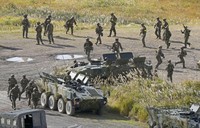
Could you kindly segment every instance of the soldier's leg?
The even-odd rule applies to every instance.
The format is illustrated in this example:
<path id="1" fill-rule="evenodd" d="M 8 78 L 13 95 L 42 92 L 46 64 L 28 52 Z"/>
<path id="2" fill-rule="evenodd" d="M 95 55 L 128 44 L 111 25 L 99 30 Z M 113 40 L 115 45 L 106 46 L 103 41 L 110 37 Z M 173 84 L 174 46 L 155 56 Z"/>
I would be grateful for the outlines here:
<path id="1" fill-rule="evenodd" d="M 51 44 L 51 34 L 48 33 L 48 36 L 49 44 Z"/>
<path id="2" fill-rule="evenodd" d="M 39 38 L 40 42 L 43 44 L 44 44 L 42 39 L 42 35 L 40 33 Z"/>
<path id="3" fill-rule="evenodd" d="M 155 32 L 155 34 L 158 39 L 158 29 L 156 27 Z"/>
<path id="4" fill-rule="evenodd" d="M 37 45 L 41 44 L 40 43 L 39 37 L 40 36 L 36 35 Z"/>
<path id="5" fill-rule="evenodd" d="M 73 26 L 71 26 L 71 35 L 73 35 Z"/>
<path id="6" fill-rule="evenodd" d="M 67 26 L 66 30 L 66 34 L 67 34 L 69 30 L 69 26 Z"/>
<path id="7" fill-rule="evenodd" d="M 183 57 L 182 60 L 181 60 L 183 64 L 183 68 L 187 68 L 185 66 L 185 61 Z"/>
<path id="8" fill-rule="evenodd" d="M 9 91 L 10 93 L 11 86 L 9 84 L 7 94 L 9 97 Z"/>
<path id="9" fill-rule="evenodd" d="M 113 27 L 114 36 L 116 36 L 116 29 L 114 24 Z"/>
<path id="10" fill-rule="evenodd" d="M 161 38 L 161 28 L 159 28 L 158 31 L 158 36 L 160 40 Z"/>
<path id="11" fill-rule="evenodd" d="M 25 30 L 26 32 L 26 38 L 28 38 L 28 28 L 27 26 Z"/>
<path id="12" fill-rule="evenodd" d="M 100 43 L 98 44 L 102 44 L 101 37 L 101 35 L 99 35 L 99 41 Z"/>
<path id="13" fill-rule="evenodd" d="M 23 39 L 25 35 L 25 27 L 23 27 Z"/>
<path id="14" fill-rule="evenodd" d="M 143 47 L 146 47 L 145 43 L 145 39 L 146 35 L 145 33 L 142 38 Z"/>
<path id="15" fill-rule="evenodd" d="M 51 39 L 54 45 L 54 41 L 53 32 L 51 35 Z"/>
<path id="16" fill-rule="evenodd" d="M 44 25 L 44 31 L 43 35 L 46 36 L 47 31 L 46 28 L 47 30 L 47 25 Z"/>

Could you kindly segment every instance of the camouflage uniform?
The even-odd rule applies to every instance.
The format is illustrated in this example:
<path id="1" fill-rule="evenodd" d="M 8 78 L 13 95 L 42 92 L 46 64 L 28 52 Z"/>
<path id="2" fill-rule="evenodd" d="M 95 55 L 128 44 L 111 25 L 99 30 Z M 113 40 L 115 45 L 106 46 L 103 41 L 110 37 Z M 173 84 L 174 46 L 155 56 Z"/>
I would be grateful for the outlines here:
<path id="1" fill-rule="evenodd" d="M 31 95 L 31 99 L 33 106 L 34 109 L 35 107 L 35 110 L 38 104 L 39 98 L 39 94 L 36 88 L 34 88 L 32 94 Z"/>
<path id="2" fill-rule="evenodd" d="M 50 45 L 52 41 L 53 45 L 54 44 L 53 31 L 54 27 L 52 23 L 50 21 L 47 26 L 47 30 L 49 43 Z"/>
<path id="3" fill-rule="evenodd" d="M 147 32 L 146 28 L 144 24 L 141 24 L 141 28 L 142 27 L 140 31 L 140 35 L 142 35 L 142 39 L 143 47 L 146 47 L 145 42 L 146 32 Z"/>
<path id="4" fill-rule="evenodd" d="M 15 111 L 16 107 L 16 100 L 18 97 L 20 101 L 20 88 L 19 90 L 18 85 L 17 85 L 11 89 L 10 92 L 9 97 L 10 95 L 10 99 L 12 103 L 12 107 Z"/>
<path id="5" fill-rule="evenodd" d="M 158 67 L 162 62 L 162 58 L 166 58 L 165 57 L 162 51 L 162 46 L 159 46 L 159 50 L 155 52 L 157 53 L 156 58 L 158 62 L 157 63 L 156 68 L 155 66 L 156 70 Z"/>
<path id="6" fill-rule="evenodd" d="M 37 45 L 41 44 L 40 43 L 40 41 L 43 45 L 42 36 L 42 27 L 40 23 L 41 22 L 37 22 L 37 25 L 35 30 L 37 33 L 36 35 Z"/>
<path id="7" fill-rule="evenodd" d="M 22 20 L 23 32 L 23 39 L 26 35 L 26 38 L 28 38 L 28 28 L 30 27 L 30 23 L 27 17 L 27 15 L 24 15 L 24 19 Z"/>
<path id="8" fill-rule="evenodd" d="M 100 45 L 102 43 L 101 38 L 102 35 L 103 37 L 103 29 L 100 24 L 101 23 L 98 23 L 95 31 L 96 31 L 97 36 L 98 35 L 96 44 L 98 44 L 98 41 Z"/>
<path id="9" fill-rule="evenodd" d="M 47 31 L 47 26 L 49 22 L 50 24 L 51 20 L 51 15 L 49 15 L 45 20 L 43 24 L 44 28 L 44 37 L 46 35 Z"/>
<path id="10" fill-rule="evenodd" d="M 10 91 L 14 86 L 15 88 L 15 86 L 17 83 L 17 81 L 14 77 L 14 75 L 11 75 L 11 78 L 8 79 L 8 85 L 9 83 L 8 89 L 8 93 L 7 91 L 8 95 Z"/>
<path id="11" fill-rule="evenodd" d="M 90 58 L 90 53 L 93 49 L 93 43 L 88 39 L 90 38 L 87 38 L 85 43 L 84 46 L 84 50 L 88 58 L 89 61 Z"/>
<path id="12" fill-rule="evenodd" d="M 184 37 L 185 41 L 184 39 L 185 48 L 187 48 L 187 43 L 190 47 L 190 43 L 188 43 L 188 41 L 190 34 L 191 30 L 188 29 L 186 25 L 185 27 L 183 24 L 184 30 L 183 32 L 181 29 L 181 31 L 184 35 Z"/>
<path id="13" fill-rule="evenodd" d="M 71 35 L 73 35 L 73 28 L 74 28 L 73 24 L 75 24 L 77 26 L 76 22 L 74 18 L 73 16 L 71 19 L 67 20 L 65 25 L 64 25 L 66 29 L 66 35 L 69 30 L 70 27 L 71 30 Z"/>
<path id="14" fill-rule="evenodd" d="M 187 54 L 187 53 L 182 46 L 180 53 L 179 51 L 179 53 L 178 57 L 180 58 L 180 61 L 175 63 L 175 66 L 180 63 L 183 63 L 183 68 L 187 68 L 185 66 L 185 62 L 184 58 Z"/>
<path id="15" fill-rule="evenodd" d="M 167 78 L 170 79 L 171 83 L 172 81 L 172 77 L 174 69 L 174 66 L 171 62 L 171 60 L 169 60 L 168 63 L 166 70 L 167 70 Z"/>
<path id="16" fill-rule="evenodd" d="M 116 31 L 115 26 L 117 21 L 117 17 L 113 14 L 115 13 L 111 13 L 111 17 L 110 20 L 111 24 L 110 33 L 108 37 L 111 37 L 112 33 L 112 30 L 114 32 L 114 36 L 116 36 Z"/>
<path id="17" fill-rule="evenodd" d="M 26 75 L 23 75 L 23 77 L 20 82 L 21 83 L 21 87 L 22 89 L 21 94 L 24 92 L 29 82 L 29 81 L 26 77 Z"/>
<path id="18" fill-rule="evenodd" d="M 163 39 L 165 42 L 167 46 L 168 49 L 170 45 L 169 39 L 170 41 L 171 33 L 169 29 L 169 26 L 165 18 L 164 20 L 163 18 L 164 24 L 162 28 L 164 29 L 163 35 Z"/>
<path id="19" fill-rule="evenodd" d="M 26 93 L 28 100 L 28 106 L 30 106 L 31 102 L 31 95 L 33 91 L 33 88 L 36 87 L 36 86 L 33 80 L 31 80 L 28 84 L 28 86 L 26 88 Z"/>
<path id="20" fill-rule="evenodd" d="M 159 18 L 157 18 L 157 22 L 154 26 L 155 30 L 155 34 L 157 37 L 157 38 L 161 39 L 161 29 L 162 23 Z"/>
<path id="21" fill-rule="evenodd" d="M 117 54 L 117 58 L 121 57 L 119 56 L 120 52 L 120 48 L 122 52 L 123 50 L 123 49 L 120 42 L 119 41 L 117 37 L 115 40 L 115 41 L 112 46 L 113 52 L 115 52 Z"/>

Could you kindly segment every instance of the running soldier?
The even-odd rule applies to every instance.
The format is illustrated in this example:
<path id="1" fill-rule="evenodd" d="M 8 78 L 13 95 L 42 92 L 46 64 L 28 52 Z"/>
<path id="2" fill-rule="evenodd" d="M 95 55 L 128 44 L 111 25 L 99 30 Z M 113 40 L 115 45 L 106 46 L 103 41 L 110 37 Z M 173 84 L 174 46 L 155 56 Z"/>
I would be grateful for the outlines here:
<path id="1" fill-rule="evenodd" d="M 43 24 L 44 28 L 44 36 L 46 36 L 47 30 L 47 26 L 49 22 L 50 24 L 51 19 L 51 15 L 49 15 L 45 20 Z"/>
<path id="2" fill-rule="evenodd" d="M 166 58 L 165 57 L 162 51 L 162 46 L 159 46 L 158 52 L 157 50 L 156 53 L 157 64 L 155 68 L 157 69 L 158 67 L 162 62 L 162 58 Z"/>
<path id="3" fill-rule="evenodd" d="M 16 100 L 18 97 L 20 102 L 20 90 L 18 86 L 19 85 L 15 85 L 15 87 L 13 87 L 10 91 L 9 96 L 12 103 L 12 107 L 15 111 L 16 109 Z"/>
<path id="4" fill-rule="evenodd" d="M 113 30 L 114 34 L 113 36 L 115 37 L 116 35 L 116 31 L 115 26 L 117 21 L 117 17 L 113 14 L 115 13 L 111 13 L 111 17 L 110 20 L 111 24 L 110 33 L 108 37 L 111 37 L 112 33 Z"/>
<path id="5" fill-rule="evenodd" d="M 85 43 L 84 44 L 84 50 L 87 56 L 88 60 L 90 60 L 90 53 L 93 49 L 93 43 L 88 39 L 90 38 L 87 38 Z"/>
<path id="6" fill-rule="evenodd" d="M 103 29 L 100 24 L 101 23 L 97 23 L 96 31 L 95 29 L 97 36 L 98 34 L 97 41 L 95 44 L 97 45 L 99 41 L 99 45 L 100 44 L 102 43 L 101 38 L 102 35 L 103 37 Z"/>
<path id="7" fill-rule="evenodd" d="M 22 91 L 21 92 L 21 96 L 23 94 L 29 82 L 29 81 L 26 77 L 26 75 L 23 75 L 23 77 L 20 82 L 21 84 Z"/>
<path id="8" fill-rule="evenodd" d="M 48 34 L 49 45 L 50 43 L 51 45 L 51 41 L 54 45 L 53 31 L 54 29 L 53 23 L 52 25 L 51 21 L 49 21 L 46 29 Z"/>
<path id="9" fill-rule="evenodd" d="M 42 27 L 40 23 L 41 22 L 37 22 L 37 25 L 35 30 L 37 34 L 36 35 L 37 45 L 40 45 L 40 41 L 43 45 L 44 44 L 42 40 Z"/>
<path id="10" fill-rule="evenodd" d="M 158 38 L 161 39 L 161 31 L 162 23 L 159 18 L 158 16 L 157 21 L 158 22 L 154 25 L 155 31 L 155 35 L 157 36 L 157 40 Z"/>
<path id="11" fill-rule="evenodd" d="M 166 70 L 167 70 L 167 79 L 168 79 L 172 82 L 173 82 L 172 79 L 173 72 L 174 70 L 174 66 L 171 62 L 171 60 L 169 60 L 168 63 Z"/>
<path id="12" fill-rule="evenodd" d="M 184 64 L 183 65 L 183 68 L 187 68 L 185 66 L 185 62 L 184 58 L 187 54 L 187 53 L 184 49 L 184 47 L 182 47 L 180 52 L 179 53 L 178 57 L 180 58 L 180 61 L 175 63 L 175 66 L 180 63 Z"/>
<path id="13" fill-rule="evenodd" d="M 67 20 L 65 25 L 64 25 L 66 29 L 66 35 L 68 32 L 70 28 L 71 30 L 71 35 L 73 35 L 73 33 L 74 23 L 77 27 L 77 24 L 74 17 L 72 17 L 68 20 Z"/>
<path id="14" fill-rule="evenodd" d="M 8 88 L 8 92 L 7 93 L 9 97 L 9 93 L 12 88 L 15 87 L 16 83 L 17 85 L 17 79 L 16 81 L 15 77 L 13 73 L 11 76 L 12 77 L 8 79 L 8 84 L 9 84 Z"/>
<path id="15" fill-rule="evenodd" d="M 27 17 L 28 17 L 27 13 L 25 16 L 24 14 L 24 19 L 22 20 L 23 32 L 23 38 L 26 38 L 24 37 L 28 38 L 28 30 L 30 26 L 30 23 Z"/>
<path id="16" fill-rule="evenodd" d="M 39 94 L 37 90 L 37 88 L 33 88 L 33 93 L 32 91 L 31 97 L 32 105 L 34 106 L 32 106 L 35 110 L 38 104 L 39 98 Z"/>
<path id="17" fill-rule="evenodd" d="M 113 44 L 111 49 L 112 49 L 114 53 L 116 53 L 117 58 L 120 58 L 120 54 L 119 56 L 120 52 L 120 48 L 122 52 L 123 50 L 121 43 L 120 43 L 118 38 L 116 38 L 114 43 Z"/>
<path id="18" fill-rule="evenodd" d="M 170 44 L 169 39 L 170 41 L 171 36 L 171 32 L 170 32 L 168 23 L 165 18 L 164 20 L 163 18 L 164 24 L 162 28 L 164 29 L 163 36 L 163 41 L 164 39 L 166 46 L 167 44 L 167 48 L 169 48 Z"/>
<path id="19" fill-rule="evenodd" d="M 189 28 L 183 24 L 184 30 L 183 32 L 181 29 L 181 33 L 185 35 L 184 36 L 185 41 L 184 39 L 185 48 L 187 48 L 187 43 L 190 47 L 190 43 L 188 42 L 191 30 L 187 29 Z"/>
<path id="20" fill-rule="evenodd" d="M 147 31 L 145 26 L 142 22 L 141 27 L 142 27 L 140 31 L 140 36 L 141 34 L 142 38 L 143 47 L 146 47 L 145 42 L 146 33 Z"/>
<path id="21" fill-rule="evenodd" d="M 26 94 L 28 99 L 28 106 L 32 105 L 31 104 L 31 95 L 33 91 L 33 88 L 36 87 L 35 82 L 34 84 L 34 80 L 31 80 L 28 84 L 28 85 L 25 90 L 26 90 Z"/>

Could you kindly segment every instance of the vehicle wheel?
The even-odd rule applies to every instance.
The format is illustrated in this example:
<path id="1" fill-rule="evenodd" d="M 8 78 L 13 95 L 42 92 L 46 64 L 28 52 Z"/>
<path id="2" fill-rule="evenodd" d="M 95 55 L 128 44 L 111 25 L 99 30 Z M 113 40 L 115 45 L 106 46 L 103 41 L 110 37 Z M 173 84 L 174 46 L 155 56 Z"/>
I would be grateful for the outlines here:
<path id="1" fill-rule="evenodd" d="M 61 113 L 65 113 L 65 103 L 63 99 L 61 98 L 60 98 L 57 103 L 58 111 Z"/>
<path id="2" fill-rule="evenodd" d="M 75 109 L 73 105 L 72 106 L 72 101 L 67 101 L 66 106 L 66 111 L 67 115 L 70 115 L 71 116 L 75 114 Z"/>
<path id="3" fill-rule="evenodd" d="M 41 106 L 45 108 L 48 104 L 48 97 L 46 93 L 44 91 L 41 95 L 41 100 L 40 98 L 41 104 Z"/>
<path id="4" fill-rule="evenodd" d="M 96 109 L 95 113 L 98 115 L 102 115 L 102 111 L 103 111 L 101 106 L 97 109 Z"/>
<path id="5" fill-rule="evenodd" d="M 54 99 L 54 95 L 51 95 L 48 100 L 48 105 L 51 110 L 55 110 L 57 107 L 57 102 L 55 98 Z"/>

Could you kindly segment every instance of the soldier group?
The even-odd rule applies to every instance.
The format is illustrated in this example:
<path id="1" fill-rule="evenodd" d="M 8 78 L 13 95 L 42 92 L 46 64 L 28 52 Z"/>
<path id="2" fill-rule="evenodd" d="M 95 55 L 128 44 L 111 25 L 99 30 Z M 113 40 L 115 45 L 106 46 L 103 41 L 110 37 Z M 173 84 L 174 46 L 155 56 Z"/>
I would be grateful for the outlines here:
<path id="1" fill-rule="evenodd" d="M 26 96 L 28 99 L 28 106 L 32 105 L 31 104 L 31 102 L 32 100 L 33 108 L 36 108 L 37 104 L 39 100 L 39 95 L 37 90 L 37 86 L 35 85 L 33 80 L 29 81 L 26 77 L 26 75 L 23 75 L 23 77 L 20 82 L 21 86 L 21 91 L 18 85 L 17 84 L 17 80 L 16 80 L 14 75 L 12 74 L 10 78 L 8 80 L 8 85 L 9 83 L 8 90 L 8 96 L 10 99 L 12 103 L 12 107 L 15 111 L 16 107 L 16 102 L 17 98 L 18 98 L 20 102 L 21 96 L 24 92 L 26 92 Z"/>

